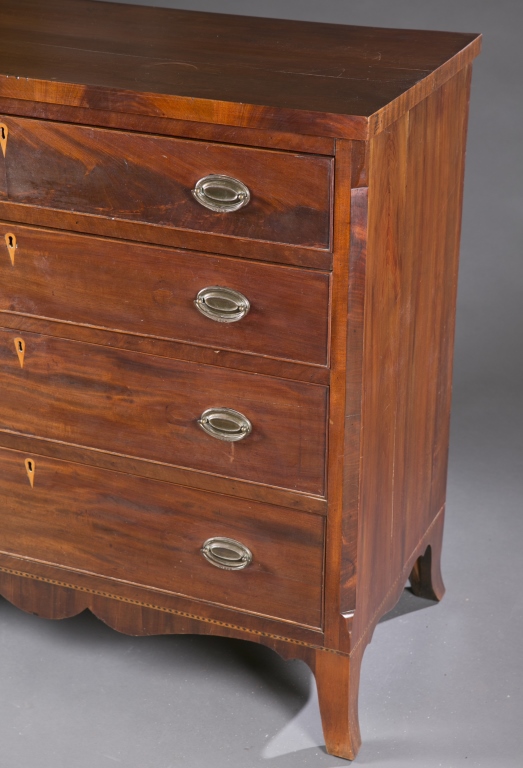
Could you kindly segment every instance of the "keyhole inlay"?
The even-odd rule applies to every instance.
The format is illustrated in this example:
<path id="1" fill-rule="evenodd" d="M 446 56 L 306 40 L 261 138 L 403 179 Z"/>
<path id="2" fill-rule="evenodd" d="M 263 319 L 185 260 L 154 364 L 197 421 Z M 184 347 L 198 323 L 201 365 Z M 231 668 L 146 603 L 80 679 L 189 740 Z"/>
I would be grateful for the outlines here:
<path id="1" fill-rule="evenodd" d="M 24 366 L 25 353 L 26 347 L 25 342 L 22 338 L 18 337 L 14 340 L 15 349 L 20 363 L 21 368 L 25 367 Z"/>
<path id="2" fill-rule="evenodd" d="M 5 235 L 5 239 L 6 245 L 8 250 L 12 265 L 14 266 L 15 260 L 15 252 L 17 247 L 16 236 L 12 233 L 8 233 Z"/>
<path id="3" fill-rule="evenodd" d="M 26 472 L 32 489 L 34 487 L 35 471 L 35 463 L 33 459 L 26 458 L 25 463 Z"/>
<path id="4" fill-rule="evenodd" d="M 0 122 L 0 144 L 4 158 L 6 155 L 6 149 L 8 134 L 8 128 L 6 124 Z"/>

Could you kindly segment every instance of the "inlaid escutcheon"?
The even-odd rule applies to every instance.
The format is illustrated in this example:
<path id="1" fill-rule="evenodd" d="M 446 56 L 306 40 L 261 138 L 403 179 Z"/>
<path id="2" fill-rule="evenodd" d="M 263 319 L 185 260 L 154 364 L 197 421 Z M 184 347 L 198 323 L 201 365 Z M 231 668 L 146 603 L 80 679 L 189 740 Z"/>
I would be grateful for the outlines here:
<path id="1" fill-rule="evenodd" d="M 12 267 L 15 263 L 15 252 L 17 245 L 16 240 L 16 235 L 10 232 L 5 234 L 4 238 L 9 255 Z"/>
<path id="2" fill-rule="evenodd" d="M 5 158 L 6 155 L 7 146 L 8 132 L 8 125 L 2 121 L 0 124 L 0 146 L 2 153 Z"/>

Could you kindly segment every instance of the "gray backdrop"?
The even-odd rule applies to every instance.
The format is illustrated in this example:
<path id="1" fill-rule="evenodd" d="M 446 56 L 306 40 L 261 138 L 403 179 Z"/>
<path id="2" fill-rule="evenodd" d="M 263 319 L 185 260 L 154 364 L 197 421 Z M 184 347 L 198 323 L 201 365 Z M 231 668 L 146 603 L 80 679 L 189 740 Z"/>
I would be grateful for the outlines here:
<path id="1" fill-rule="evenodd" d="M 467 164 L 457 330 L 448 509 L 443 566 L 448 595 L 437 607 L 405 594 L 394 616 L 380 624 L 363 663 L 360 702 L 363 746 L 356 764 L 392 768 L 477 768 L 517 768 L 523 764 L 523 711 L 521 646 L 523 634 L 522 407 L 522 156 L 522 57 L 523 5 L 520 0 L 263 0 L 196 0 L 192 2 L 158 1 L 149 5 L 367 25 L 484 32 L 484 48 L 474 71 Z M 348 764 L 324 752 L 314 681 L 302 662 L 283 662 L 270 651 L 244 642 L 192 637 L 128 638 L 111 631 L 89 615 L 57 623 L 32 618 L 0 600 L 0 765 L 12 768 L 103 768 L 120 764 L 128 768 L 183 768 L 330 767 Z"/>

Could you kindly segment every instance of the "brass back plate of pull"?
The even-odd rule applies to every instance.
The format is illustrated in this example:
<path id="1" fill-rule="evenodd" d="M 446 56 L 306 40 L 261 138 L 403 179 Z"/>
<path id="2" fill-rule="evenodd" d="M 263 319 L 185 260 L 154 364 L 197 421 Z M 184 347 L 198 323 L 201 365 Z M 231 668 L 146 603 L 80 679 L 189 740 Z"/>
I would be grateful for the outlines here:
<path id="1" fill-rule="evenodd" d="M 25 349 L 26 347 L 25 342 L 22 338 L 18 337 L 14 339 L 15 349 L 22 369 L 24 367 Z"/>
<path id="2" fill-rule="evenodd" d="M 0 145 L 4 158 L 6 155 L 6 150 L 8 134 L 8 126 L 4 123 L 0 123 Z"/>
<path id="3" fill-rule="evenodd" d="M 216 567 L 226 570 L 240 570 L 244 569 L 250 565 L 253 559 L 252 553 L 248 547 L 240 542 L 233 539 L 222 537 L 214 537 L 205 541 L 200 551 L 207 561 Z"/>
<path id="4" fill-rule="evenodd" d="M 8 250 L 12 265 L 14 266 L 15 260 L 15 252 L 17 245 L 16 240 L 16 236 L 12 233 L 6 233 L 5 238 L 6 245 Z"/>
<path id="5" fill-rule="evenodd" d="M 228 442 L 235 442 L 243 439 L 249 435 L 252 431 L 252 425 L 249 419 L 245 416 L 237 411 L 227 408 L 211 408 L 204 411 L 201 416 L 197 421 L 198 425 L 209 435 L 217 439 Z"/>
<path id="6" fill-rule="evenodd" d="M 246 297 L 236 290 L 220 286 L 209 286 L 199 291 L 195 300 L 195 304 L 199 312 L 205 316 L 217 322 L 224 323 L 230 323 L 240 321 L 249 311 L 250 307 L 250 303 Z"/>
<path id="7" fill-rule="evenodd" d="M 227 213 L 236 211 L 248 204 L 250 200 L 250 192 L 247 186 L 242 182 L 234 178 L 223 175 L 212 174 L 199 180 L 192 192 L 196 200 L 203 206 L 215 212 Z"/>
<path id="8" fill-rule="evenodd" d="M 27 458 L 24 463 L 25 465 L 27 475 L 29 479 L 30 484 L 32 488 L 34 487 L 35 471 L 35 464 L 34 459 Z"/>

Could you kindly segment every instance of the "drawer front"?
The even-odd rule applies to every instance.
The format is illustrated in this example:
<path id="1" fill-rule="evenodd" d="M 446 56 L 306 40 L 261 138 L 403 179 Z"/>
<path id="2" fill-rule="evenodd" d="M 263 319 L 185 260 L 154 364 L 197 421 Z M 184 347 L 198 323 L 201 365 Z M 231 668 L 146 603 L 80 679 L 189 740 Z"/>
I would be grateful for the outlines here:
<path id="1" fill-rule="evenodd" d="M 0 449 L 0 551 L 150 587 L 210 602 L 316 627 L 321 626 L 321 602 L 323 567 L 323 519 L 314 515 L 300 514 L 288 509 L 230 498 L 105 470 Z M 200 551 L 205 541 L 217 537 L 231 539 L 246 547 L 252 555 L 252 562 L 241 570 L 225 570 L 208 562 Z"/>
<path id="2" fill-rule="evenodd" d="M 23 332 L 23 339 L 16 331 L 0 329 L 0 428 L 34 436 L 285 488 L 322 495 L 324 491 L 327 387 L 191 363 Z M 211 408 L 227 408 L 242 414 L 252 423 L 252 433 L 235 442 L 224 441 L 206 433 L 197 422 L 203 412 Z"/>
<path id="3" fill-rule="evenodd" d="M 0 174 L 0 197 L 8 201 L 64 211 L 82 213 L 185 230 L 323 249 L 330 248 L 331 196 L 333 159 L 329 158 L 241 147 L 20 118 L 0 117 L 8 130 L 5 158 L 0 157 L 6 172 Z M 240 181 L 248 187 L 251 201 L 239 210 L 225 213 L 210 210 L 198 202 L 192 192 L 199 180 L 210 175 L 223 175 Z"/>
<path id="4" fill-rule="evenodd" d="M 326 365 L 329 303 L 329 276 L 325 273 L 183 251 L 134 244 L 5 224 L 0 224 L 0 311 L 8 311 L 131 333 L 181 341 L 322 365 Z M 251 307 L 245 316 L 233 322 L 224 322 L 219 310 L 210 318 L 196 308 L 195 299 L 204 288 L 215 286 L 236 290 L 248 300 Z"/>

